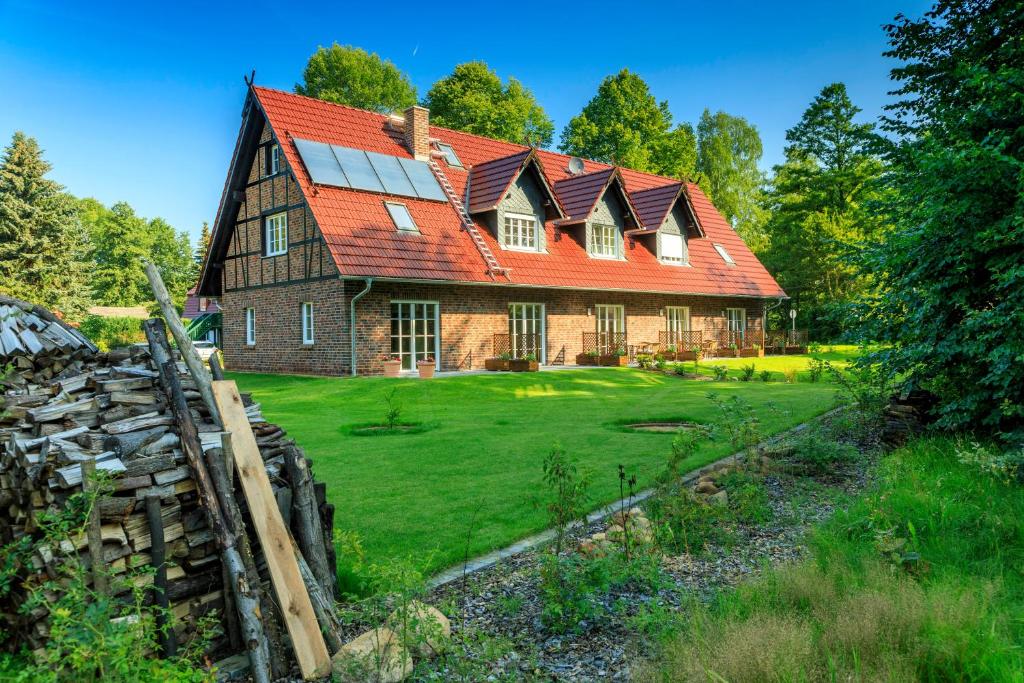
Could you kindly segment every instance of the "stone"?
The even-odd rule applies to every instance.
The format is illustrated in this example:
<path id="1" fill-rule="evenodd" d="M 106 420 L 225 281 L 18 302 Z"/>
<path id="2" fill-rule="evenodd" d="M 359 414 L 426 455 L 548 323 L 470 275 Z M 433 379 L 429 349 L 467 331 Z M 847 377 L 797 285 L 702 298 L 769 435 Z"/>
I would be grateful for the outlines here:
<path id="1" fill-rule="evenodd" d="M 623 539 L 624 530 L 622 526 L 615 524 L 610 526 L 607 530 L 606 535 L 607 539 L 613 541 L 619 541 Z"/>
<path id="2" fill-rule="evenodd" d="M 628 512 L 629 517 L 642 517 L 644 513 L 639 507 L 633 506 Z"/>
<path id="3" fill-rule="evenodd" d="M 724 507 L 728 505 L 728 495 L 726 491 L 720 491 L 709 496 L 708 501 L 712 505 L 720 507 Z"/>
<path id="4" fill-rule="evenodd" d="M 699 494 L 712 495 L 716 494 L 720 491 L 714 483 L 708 481 L 704 481 L 698 483 L 694 489 L 695 492 Z"/>
<path id="5" fill-rule="evenodd" d="M 607 540 L 607 536 L 605 532 L 599 532 L 591 535 L 591 540 L 595 542 L 602 542 Z"/>
<path id="6" fill-rule="evenodd" d="M 644 516 L 640 516 L 631 520 L 633 526 L 639 529 L 650 529 L 651 523 L 648 518 Z"/>
<path id="7" fill-rule="evenodd" d="M 335 680 L 346 681 L 356 681 L 371 680 L 380 683 L 399 683 L 407 678 L 413 671 L 412 657 L 399 641 L 398 635 L 389 628 L 378 628 L 364 633 L 344 645 L 332 658 L 332 670 Z"/>
<path id="8" fill-rule="evenodd" d="M 389 616 L 388 623 L 395 633 L 404 634 L 403 643 L 406 648 L 425 658 L 430 658 L 443 651 L 451 635 L 450 620 L 436 608 L 418 601 L 412 601 L 406 607 L 397 609 Z"/>

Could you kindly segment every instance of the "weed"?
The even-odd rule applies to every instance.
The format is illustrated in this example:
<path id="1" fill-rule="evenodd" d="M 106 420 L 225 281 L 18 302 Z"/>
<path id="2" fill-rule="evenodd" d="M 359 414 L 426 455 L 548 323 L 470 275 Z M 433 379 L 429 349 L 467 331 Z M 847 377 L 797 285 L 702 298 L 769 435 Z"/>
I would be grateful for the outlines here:
<path id="1" fill-rule="evenodd" d="M 857 461 L 861 456 L 856 447 L 851 444 L 837 440 L 825 430 L 819 427 L 812 427 L 793 437 L 789 444 L 793 446 L 793 453 L 788 457 L 793 461 L 801 464 L 813 473 L 818 474 L 823 474 L 829 471 L 837 465 Z"/>
<path id="2" fill-rule="evenodd" d="M 721 365 L 713 365 L 711 367 L 713 374 L 714 379 L 717 381 L 724 381 L 728 379 L 728 367 Z"/>
<path id="3" fill-rule="evenodd" d="M 584 517 L 586 513 L 588 478 L 577 470 L 575 463 L 570 460 L 560 446 L 556 445 L 545 459 L 543 465 L 543 480 L 553 494 L 553 498 L 547 506 L 550 525 L 556 529 L 555 554 L 561 553 L 566 532 L 571 523 Z"/>
<path id="4" fill-rule="evenodd" d="M 765 369 L 767 370 L 763 370 L 758 374 L 759 378 L 762 382 L 767 383 L 771 381 L 772 375 L 772 371 Z"/>
<path id="5" fill-rule="evenodd" d="M 827 365 L 827 361 L 815 358 L 811 358 L 808 362 L 808 378 L 810 382 L 815 383 L 820 381 L 825 371 Z"/>
<path id="6" fill-rule="evenodd" d="M 772 510 L 769 504 L 768 494 L 762 477 L 748 472 L 738 471 L 733 471 L 721 476 L 715 483 L 728 492 L 729 507 L 737 519 L 748 524 L 762 524 L 768 522 L 772 516 Z"/>
<path id="7" fill-rule="evenodd" d="M 784 380 L 787 384 L 795 384 L 797 380 L 797 370 L 792 368 L 783 370 Z"/>

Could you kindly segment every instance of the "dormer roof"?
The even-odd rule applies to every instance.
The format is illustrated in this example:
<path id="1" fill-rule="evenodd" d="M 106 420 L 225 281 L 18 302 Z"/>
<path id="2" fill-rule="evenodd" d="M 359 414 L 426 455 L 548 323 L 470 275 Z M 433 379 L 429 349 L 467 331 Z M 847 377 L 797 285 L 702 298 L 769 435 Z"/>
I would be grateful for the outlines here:
<path id="1" fill-rule="evenodd" d="M 558 182 L 554 186 L 556 196 L 562 204 L 566 217 L 558 223 L 563 224 L 577 223 L 588 220 L 593 213 L 599 201 L 610 188 L 618 192 L 636 227 L 643 225 L 625 188 L 625 184 L 617 167 L 610 167 L 600 170 L 569 177 Z"/>
<path id="2" fill-rule="evenodd" d="M 705 233 L 697 216 L 685 183 L 679 182 L 674 184 L 634 191 L 630 193 L 630 197 L 637 212 L 640 217 L 642 228 L 635 232 L 639 234 L 657 231 L 677 204 L 681 201 L 695 228 L 697 236 L 704 237 Z"/>
<path id="3" fill-rule="evenodd" d="M 526 169 L 532 168 L 540 184 L 552 202 L 555 212 L 560 218 L 565 216 L 557 198 L 547 180 L 538 158 L 536 149 L 531 148 L 514 154 L 476 164 L 470 169 L 468 185 L 469 212 L 478 213 L 496 209 L 511 187 Z"/>

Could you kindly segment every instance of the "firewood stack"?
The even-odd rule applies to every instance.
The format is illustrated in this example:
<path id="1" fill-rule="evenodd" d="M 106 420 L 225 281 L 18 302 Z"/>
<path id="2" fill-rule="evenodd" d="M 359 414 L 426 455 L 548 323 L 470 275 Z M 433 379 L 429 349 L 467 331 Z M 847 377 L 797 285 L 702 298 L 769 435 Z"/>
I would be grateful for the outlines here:
<path id="1" fill-rule="evenodd" d="M 911 390 L 892 396 L 889 403 L 883 411 L 883 422 L 881 438 L 884 444 L 891 448 L 902 446 L 911 438 L 923 432 L 927 426 L 934 421 L 931 412 L 937 402 L 934 394 L 921 390 Z"/>
<path id="2" fill-rule="evenodd" d="M 209 654 L 214 658 L 242 652 L 238 622 L 231 610 L 215 534 L 208 527 L 193 474 L 181 447 L 180 433 L 147 345 L 101 353 L 81 334 L 46 311 L 17 300 L 0 298 L 0 501 L 0 545 L 39 532 L 39 517 L 46 510 L 60 510 L 83 486 L 82 461 L 93 460 L 97 470 L 110 476 L 112 489 L 99 500 L 103 561 L 116 576 L 151 563 L 152 531 L 146 512 L 146 497 L 159 496 L 162 531 L 168 560 L 166 592 L 179 644 L 188 639 L 198 618 L 217 609 L 222 625 Z M 292 524 L 293 479 L 309 475 L 308 463 L 281 427 L 265 421 L 258 405 L 243 395 L 247 413 L 279 507 L 296 540 L 311 538 L 309 531 Z M 92 565 L 86 535 L 62 548 L 40 548 L 21 585 L 0 608 L 5 629 L 15 634 L 14 647 L 42 648 L 48 635 L 47 612 L 43 607 L 27 615 L 17 613 L 26 589 L 56 575 L 53 565 L 75 550 L 84 566 Z M 222 436 L 184 364 L 178 359 L 178 375 L 204 451 L 221 448 Z M 313 482 L 321 537 L 331 575 L 329 593 L 334 594 L 333 507 L 325 503 L 325 485 Z M 236 476 L 235 491 L 265 596 L 274 595 L 263 559 Z M 278 642 L 284 627 L 265 624 L 272 656 L 282 654 Z M 127 587 L 115 579 L 113 589 L 127 594 Z M 153 583 L 152 572 L 135 580 Z"/>

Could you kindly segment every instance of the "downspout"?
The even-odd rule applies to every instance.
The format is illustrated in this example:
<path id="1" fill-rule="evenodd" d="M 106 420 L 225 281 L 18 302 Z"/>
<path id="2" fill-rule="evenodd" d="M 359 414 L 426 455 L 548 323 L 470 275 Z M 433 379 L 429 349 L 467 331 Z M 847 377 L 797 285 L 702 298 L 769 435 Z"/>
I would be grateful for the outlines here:
<path id="1" fill-rule="evenodd" d="M 373 278 L 365 278 L 365 288 L 350 299 L 350 358 L 351 376 L 355 377 L 357 375 L 356 352 L 357 343 L 356 336 L 356 302 L 370 292 L 373 282 Z"/>

